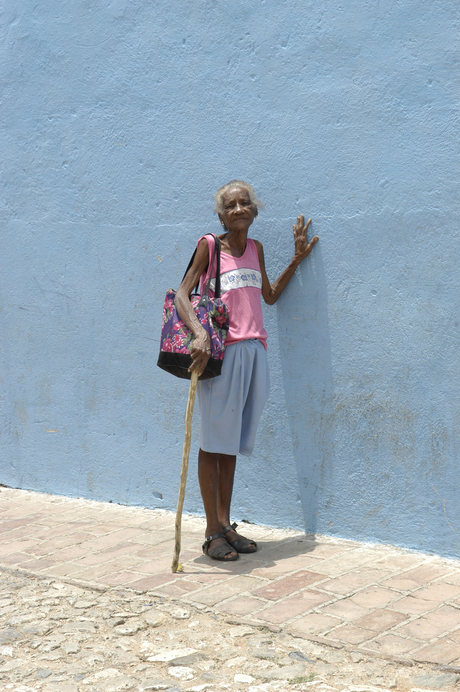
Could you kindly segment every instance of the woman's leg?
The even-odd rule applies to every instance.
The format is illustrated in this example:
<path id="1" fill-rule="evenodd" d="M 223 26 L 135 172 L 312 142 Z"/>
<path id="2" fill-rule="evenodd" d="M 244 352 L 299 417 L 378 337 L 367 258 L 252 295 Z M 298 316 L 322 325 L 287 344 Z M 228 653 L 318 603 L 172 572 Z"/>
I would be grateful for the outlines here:
<path id="1" fill-rule="evenodd" d="M 228 455 L 220 454 L 218 461 L 218 475 L 217 498 L 217 511 L 219 522 L 221 527 L 227 526 L 230 521 L 230 510 L 233 488 L 236 463 L 236 455 Z"/>
<path id="2" fill-rule="evenodd" d="M 217 498 L 217 513 L 221 528 L 224 528 L 230 525 L 230 511 L 236 463 L 236 456 L 230 455 L 226 455 L 220 454 L 218 462 L 218 475 Z M 228 541 L 233 541 L 242 537 L 235 530 L 227 531 L 225 536 Z M 253 541 L 249 541 L 248 545 L 256 550 L 256 545 Z"/>
<path id="3" fill-rule="evenodd" d="M 206 516 L 207 523 L 205 537 L 222 532 L 222 527 L 228 525 L 236 458 L 236 456 L 213 454 L 200 449 L 198 459 L 198 474 L 201 493 Z M 210 549 L 226 542 L 225 538 L 221 537 L 212 541 L 209 545 Z M 228 553 L 227 559 L 232 559 L 238 553 L 234 550 Z M 227 519 L 226 524 L 221 521 L 222 517 Z"/>
<path id="4" fill-rule="evenodd" d="M 230 510 L 232 495 L 236 462 L 236 456 L 224 455 L 220 455 L 218 463 L 218 479 L 217 502 L 217 512 L 221 527 L 224 528 L 230 525 Z M 242 537 L 234 529 L 225 533 L 227 541 L 234 541 Z M 252 541 L 248 541 L 248 548 L 256 549 L 256 544 Z M 251 552 L 249 550 L 244 552 Z"/>
<path id="5" fill-rule="evenodd" d="M 205 535 L 209 536 L 221 532 L 223 528 L 230 525 L 230 511 L 236 463 L 236 455 L 213 454 L 205 452 L 200 449 L 199 458 L 199 477 L 201 492 L 207 520 L 207 525 Z M 234 541 L 242 538 L 236 531 L 232 530 L 225 533 L 225 538 L 229 541 Z M 210 542 L 210 548 L 217 546 L 224 543 L 223 537 Z M 247 547 L 256 549 L 256 544 L 250 540 Z M 235 555 L 233 551 L 227 559 Z M 244 552 L 251 552 L 249 549 Z"/>

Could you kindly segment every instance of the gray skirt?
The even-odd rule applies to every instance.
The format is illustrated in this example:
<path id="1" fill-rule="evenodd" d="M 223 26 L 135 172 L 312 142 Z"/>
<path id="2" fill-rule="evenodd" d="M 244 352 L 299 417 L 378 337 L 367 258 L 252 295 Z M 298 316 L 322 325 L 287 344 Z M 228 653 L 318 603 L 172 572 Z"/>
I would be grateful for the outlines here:
<path id="1" fill-rule="evenodd" d="M 232 455 L 241 454 L 247 456 L 252 454 L 259 419 L 269 395 L 269 377 L 267 353 L 262 343 L 257 339 L 250 339 L 234 343 L 226 347 L 221 376 L 198 382 L 198 398 L 201 416 L 200 441 L 200 448 L 205 452 Z"/>

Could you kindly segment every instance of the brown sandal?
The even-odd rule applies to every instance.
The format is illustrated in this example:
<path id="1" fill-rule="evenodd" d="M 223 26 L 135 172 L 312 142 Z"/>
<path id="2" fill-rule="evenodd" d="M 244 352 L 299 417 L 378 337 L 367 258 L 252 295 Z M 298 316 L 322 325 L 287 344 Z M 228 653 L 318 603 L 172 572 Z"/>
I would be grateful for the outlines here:
<path id="1" fill-rule="evenodd" d="M 226 539 L 229 545 L 233 547 L 239 553 L 252 553 L 257 551 L 257 546 L 256 542 L 243 536 L 237 536 L 239 537 L 233 540 Z M 223 535 L 231 531 L 235 531 L 238 525 L 235 521 L 233 524 L 227 526 L 222 529 Z"/>
<path id="2" fill-rule="evenodd" d="M 221 532 L 205 538 L 205 540 L 202 546 L 203 553 L 213 559 L 228 562 L 237 560 L 239 556 L 237 551 L 236 556 L 230 557 L 225 557 L 237 549 L 233 547 L 227 542 L 221 544 L 212 548 L 208 548 L 211 541 L 220 537 L 225 538 L 224 533 Z"/>

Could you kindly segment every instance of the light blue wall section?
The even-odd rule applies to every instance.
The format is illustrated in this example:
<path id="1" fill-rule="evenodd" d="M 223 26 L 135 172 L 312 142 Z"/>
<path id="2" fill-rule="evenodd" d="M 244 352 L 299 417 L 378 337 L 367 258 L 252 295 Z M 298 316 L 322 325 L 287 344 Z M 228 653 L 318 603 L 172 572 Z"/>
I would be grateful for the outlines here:
<path id="1" fill-rule="evenodd" d="M 6 0 L 1 18 L 2 114 L 0 378 L 1 388 L 0 482 L 11 486 L 170 509 L 176 505 L 187 386 L 156 368 L 164 289 L 177 286 L 198 236 L 219 227 L 212 211 L 212 194 L 234 176 L 250 179 L 267 205 L 253 226 L 253 235 L 264 242 L 269 275 L 274 279 L 291 258 L 291 223 L 300 212 L 311 216 L 320 241 L 276 306 L 265 310 L 273 391 L 260 428 L 255 456 L 239 462 L 234 517 L 364 540 L 387 542 L 459 557 L 459 298 L 458 3 L 450 0 L 250 1 L 41 0 Z M 192 462 L 185 509 L 201 513 L 201 503 Z M 196 419 L 192 456 L 197 452 Z"/>

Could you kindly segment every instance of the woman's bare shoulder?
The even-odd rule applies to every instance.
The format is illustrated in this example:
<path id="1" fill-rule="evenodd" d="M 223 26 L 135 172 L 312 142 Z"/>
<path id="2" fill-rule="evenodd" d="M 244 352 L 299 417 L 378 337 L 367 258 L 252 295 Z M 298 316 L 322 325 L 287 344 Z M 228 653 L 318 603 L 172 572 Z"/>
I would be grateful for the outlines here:
<path id="1" fill-rule="evenodd" d="M 197 255 L 206 255 L 207 257 L 208 251 L 208 242 L 206 236 L 203 236 L 199 241 L 197 247 Z"/>

